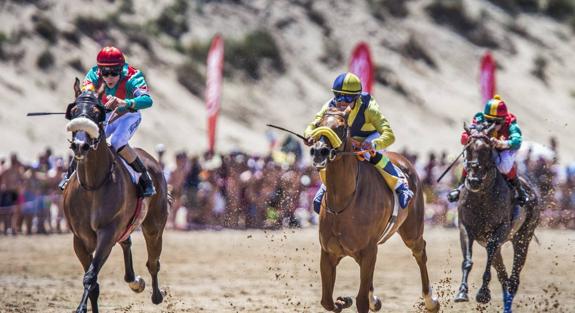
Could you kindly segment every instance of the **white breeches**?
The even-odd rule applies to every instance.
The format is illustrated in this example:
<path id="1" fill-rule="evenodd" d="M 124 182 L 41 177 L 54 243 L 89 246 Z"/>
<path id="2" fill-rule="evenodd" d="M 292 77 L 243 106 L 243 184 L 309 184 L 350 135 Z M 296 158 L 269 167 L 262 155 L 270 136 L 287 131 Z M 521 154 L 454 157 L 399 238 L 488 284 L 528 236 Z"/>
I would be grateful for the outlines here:
<path id="1" fill-rule="evenodd" d="M 503 174 L 509 174 L 512 169 L 515 163 L 516 156 L 518 150 L 513 150 L 509 149 L 509 150 L 498 151 L 494 151 L 493 156 L 494 160 L 499 171 Z"/>
<path id="2" fill-rule="evenodd" d="M 120 148 L 127 144 L 135 132 L 139 125 L 141 121 L 141 112 L 130 112 L 123 115 L 105 126 L 106 139 L 109 145 L 111 145 L 116 151 Z M 111 113 L 108 113 L 106 117 L 107 122 L 110 118 Z"/>

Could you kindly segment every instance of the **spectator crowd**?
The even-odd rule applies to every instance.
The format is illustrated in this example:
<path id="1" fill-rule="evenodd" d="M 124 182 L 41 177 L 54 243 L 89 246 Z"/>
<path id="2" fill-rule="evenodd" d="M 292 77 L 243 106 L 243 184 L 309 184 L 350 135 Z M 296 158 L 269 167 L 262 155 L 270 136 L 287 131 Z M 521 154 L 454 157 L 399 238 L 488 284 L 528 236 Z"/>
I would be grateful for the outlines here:
<path id="1" fill-rule="evenodd" d="M 168 223 L 168 228 L 184 230 L 194 229 L 303 227 L 317 223 L 317 216 L 312 209 L 312 199 L 321 183 L 317 171 L 302 158 L 302 148 L 297 140 L 292 137 L 288 137 L 281 145 L 265 156 L 251 155 L 240 151 L 223 154 L 189 155 L 183 151 L 175 154 L 174 166 L 164 166 L 164 148 L 157 149 L 157 157 L 164 168 L 165 176 L 174 199 Z M 55 156 L 48 147 L 33 163 L 23 164 L 16 153 L 12 153 L 8 160 L 0 159 L 0 234 L 45 234 L 66 231 L 67 227 L 62 213 L 61 192 L 57 186 L 70 160 Z M 518 158 L 519 171 L 536 185 L 544 206 L 541 223 L 543 227 L 575 229 L 575 166 L 560 165 L 556 139 L 551 138 L 547 153 L 530 148 L 526 149 Z M 441 181 L 437 182 L 438 177 L 448 168 L 452 161 L 446 152 L 429 152 L 425 159 L 407 150 L 402 150 L 404 154 L 415 164 L 423 184 L 426 201 L 426 218 L 428 223 L 453 228 L 457 223 L 457 204 L 446 201 L 447 194 L 459 181 L 463 165 L 459 160 Z"/>

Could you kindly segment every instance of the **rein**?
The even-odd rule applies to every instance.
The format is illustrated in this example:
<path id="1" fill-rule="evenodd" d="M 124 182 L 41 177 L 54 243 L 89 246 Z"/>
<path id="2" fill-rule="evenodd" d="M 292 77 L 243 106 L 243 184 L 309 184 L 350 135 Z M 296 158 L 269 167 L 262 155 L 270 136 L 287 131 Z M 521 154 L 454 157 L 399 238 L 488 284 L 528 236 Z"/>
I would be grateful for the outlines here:
<path id="1" fill-rule="evenodd" d="M 78 177 L 78 172 L 76 169 L 76 175 L 78 179 L 79 184 L 84 190 L 89 191 L 95 191 L 101 188 L 111 177 L 115 169 L 116 161 L 116 156 L 112 153 L 113 157 L 113 161 L 112 159 L 109 169 L 109 170 L 106 176 L 100 183 L 93 187 L 85 185 L 81 180 L 79 176 Z"/>

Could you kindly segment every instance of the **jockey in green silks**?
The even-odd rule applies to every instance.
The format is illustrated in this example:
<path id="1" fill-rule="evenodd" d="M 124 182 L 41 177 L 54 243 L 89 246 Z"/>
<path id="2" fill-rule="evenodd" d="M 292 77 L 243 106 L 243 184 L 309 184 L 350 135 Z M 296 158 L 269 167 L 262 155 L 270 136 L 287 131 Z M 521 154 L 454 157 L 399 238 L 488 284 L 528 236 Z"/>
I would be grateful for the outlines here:
<path id="1" fill-rule="evenodd" d="M 156 193 L 153 182 L 144 164 L 134 149 L 129 145 L 129 141 L 139 126 L 142 119 L 140 110 L 152 107 L 153 101 L 149 94 L 148 86 L 142 72 L 126 63 L 124 53 L 119 49 L 111 46 L 102 48 L 97 57 L 97 65 L 90 69 L 83 80 L 82 91 L 98 91 L 103 84 L 103 92 L 100 99 L 108 111 L 104 130 L 108 144 L 137 172 L 141 174 L 139 182 L 142 188 L 142 197 L 150 197 Z M 68 172 L 59 185 L 60 189 L 64 190 L 70 177 L 75 169 L 75 161 L 70 166 Z"/>
<path id="2" fill-rule="evenodd" d="M 349 107 L 351 110 L 347 122 L 354 145 L 357 149 L 374 149 L 376 154 L 365 153 L 362 157 L 367 161 L 382 169 L 384 173 L 384 179 L 390 188 L 396 192 L 401 208 L 406 208 L 414 194 L 408 187 L 407 180 L 401 170 L 395 166 L 382 152 L 395 141 L 395 136 L 387 120 L 382 114 L 376 101 L 369 93 L 362 93 L 361 79 L 352 73 L 343 73 L 338 76 L 333 83 L 332 90 L 334 97 L 326 103 L 316 115 L 314 119 L 307 127 L 303 135 L 308 139 L 306 144 L 310 145 L 313 141 L 311 132 L 316 128 L 325 112 L 330 108 L 337 108 L 343 111 Z M 326 189 L 323 183 L 315 195 L 313 204 L 315 213 L 319 213 L 322 199 Z"/>

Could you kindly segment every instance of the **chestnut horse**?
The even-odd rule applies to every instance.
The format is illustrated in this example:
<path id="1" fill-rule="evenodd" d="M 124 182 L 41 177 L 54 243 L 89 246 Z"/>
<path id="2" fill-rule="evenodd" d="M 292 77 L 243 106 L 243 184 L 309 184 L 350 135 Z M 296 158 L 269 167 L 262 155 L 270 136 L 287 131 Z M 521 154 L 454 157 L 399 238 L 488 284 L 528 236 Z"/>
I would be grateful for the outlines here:
<path id="1" fill-rule="evenodd" d="M 339 297 L 335 303 L 332 297 L 336 275 L 336 267 L 343 257 L 350 256 L 360 265 L 360 288 L 356 298 L 356 305 L 359 313 L 379 310 L 382 302 L 374 295 L 373 278 L 379 244 L 383 243 L 397 231 L 406 245 L 410 249 L 420 269 L 422 284 L 422 291 L 426 309 L 435 312 L 439 311 L 439 303 L 432 294 L 427 269 L 426 243 L 423 238 L 424 226 L 424 203 L 421 185 L 413 165 L 401 155 L 390 152 L 385 153 L 394 164 L 400 167 L 409 177 L 409 185 L 415 195 L 406 209 L 399 209 L 394 215 L 394 192 L 387 185 L 382 176 L 372 164 L 360 161 L 352 150 L 352 143 L 346 122 L 348 114 L 331 108 L 324 115 L 318 126 L 311 151 L 314 167 L 325 168 L 327 192 L 323 199 L 320 212 L 319 233 L 321 248 L 321 258 L 320 263 L 322 283 L 322 306 L 329 311 L 339 312 L 353 303 L 351 297 Z"/>
<path id="2" fill-rule="evenodd" d="M 74 87 L 77 99 L 67 107 L 67 116 L 71 121 L 66 127 L 72 134 L 71 146 L 77 166 L 75 174 L 71 177 L 63 195 L 63 208 L 71 230 L 74 235 L 74 250 L 84 269 L 83 285 L 84 289 L 82 298 L 76 312 L 81 313 L 87 312 L 87 302 L 89 297 L 93 312 L 98 312 L 99 285 L 97 281 L 98 274 L 108 257 L 114 245 L 122 238 L 126 238 L 128 226 L 133 221 L 138 200 L 138 190 L 125 167 L 114 152 L 107 146 L 103 125 L 106 113 L 100 102 L 98 94 L 91 92 L 80 93 L 78 78 Z M 159 259 L 162 247 L 162 235 L 167 219 L 169 206 L 166 182 L 163 176 L 159 163 L 143 150 L 137 149 L 138 154 L 145 164 L 153 180 L 157 192 L 153 197 L 143 199 L 142 212 L 148 211 L 141 225 L 146 242 L 148 253 L 147 267 L 152 277 L 152 302 L 157 305 L 163 301 L 163 295 L 158 286 Z M 145 287 L 144 280 L 134 274 L 131 251 L 131 240 L 129 236 L 119 244 L 123 248 L 125 271 L 124 278 L 134 292 L 142 292 Z"/>

